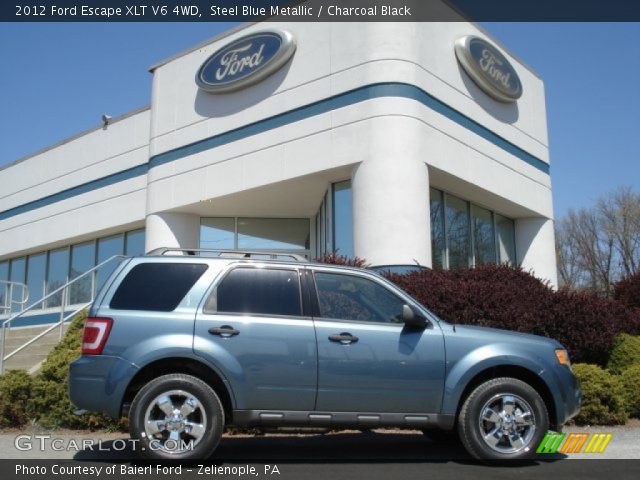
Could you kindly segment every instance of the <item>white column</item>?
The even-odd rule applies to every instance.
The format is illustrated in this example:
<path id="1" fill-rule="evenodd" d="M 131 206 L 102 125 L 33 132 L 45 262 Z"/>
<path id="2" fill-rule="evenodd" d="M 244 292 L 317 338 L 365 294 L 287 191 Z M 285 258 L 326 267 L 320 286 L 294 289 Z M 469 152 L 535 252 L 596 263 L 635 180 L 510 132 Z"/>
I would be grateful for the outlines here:
<path id="1" fill-rule="evenodd" d="M 199 248 L 199 238 L 200 218 L 198 215 L 194 215 L 183 213 L 159 213 L 146 216 L 146 221 L 145 248 L 147 252 L 154 249 L 162 247 L 195 248 Z"/>
<path id="2" fill-rule="evenodd" d="M 416 262 L 431 267 L 431 251 L 429 197 L 429 177 L 415 122 L 400 119 L 396 117 L 377 121 L 372 137 L 370 156 L 356 166 L 352 174 L 354 254 L 373 265 L 400 264 L 412 264 Z"/>
<path id="3" fill-rule="evenodd" d="M 531 270 L 535 276 L 543 280 L 549 280 L 552 287 L 557 288 L 558 283 L 557 276 L 557 272 L 554 229 L 553 220 L 546 218 L 524 218 L 516 220 L 515 228 L 516 240 L 516 250 L 519 263 L 525 271 Z"/>

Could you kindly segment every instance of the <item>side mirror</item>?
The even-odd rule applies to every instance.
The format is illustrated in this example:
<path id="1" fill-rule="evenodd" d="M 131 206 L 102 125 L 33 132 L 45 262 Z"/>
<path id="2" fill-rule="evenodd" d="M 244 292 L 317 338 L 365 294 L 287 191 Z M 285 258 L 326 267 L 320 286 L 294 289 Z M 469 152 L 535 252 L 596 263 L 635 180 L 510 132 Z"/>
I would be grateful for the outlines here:
<path id="1" fill-rule="evenodd" d="M 411 327 L 420 328 L 425 328 L 427 324 L 427 319 L 420 313 L 415 311 L 410 305 L 404 304 L 402 311 L 402 319 L 404 324 Z"/>

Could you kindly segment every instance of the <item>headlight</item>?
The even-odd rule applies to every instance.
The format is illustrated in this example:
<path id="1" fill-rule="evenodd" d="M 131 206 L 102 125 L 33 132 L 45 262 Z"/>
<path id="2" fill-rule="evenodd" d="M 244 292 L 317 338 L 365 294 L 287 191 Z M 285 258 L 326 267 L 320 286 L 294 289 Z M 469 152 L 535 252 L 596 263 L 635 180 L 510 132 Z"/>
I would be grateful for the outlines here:
<path id="1" fill-rule="evenodd" d="M 570 366 L 570 362 L 568 352 L 564 349 L 556 349 L 555 352 L 558 362 L 563 365 Z"/>

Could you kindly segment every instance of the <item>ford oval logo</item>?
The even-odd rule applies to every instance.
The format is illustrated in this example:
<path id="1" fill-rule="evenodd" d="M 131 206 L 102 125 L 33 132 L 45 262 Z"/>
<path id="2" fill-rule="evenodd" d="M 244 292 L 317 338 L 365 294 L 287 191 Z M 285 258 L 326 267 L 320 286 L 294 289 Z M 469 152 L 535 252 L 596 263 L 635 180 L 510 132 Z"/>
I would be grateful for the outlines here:
<path id="1" fill-rule="evenodd" d="M 480 88 L 495 99 L 504 102 L 515 102 L 522 94 L 522 85 L 514 68 L 502 53 L 495 47 L 486 41 L 476 36 L 465 36 L 455 41 L 455 53 L 464 70 Z"/>
<path id="2" fill-rule="evenodd" d="M 295 51 L 295 43 L 290 33 L 283 31 L 265 31 L 251 34 L 238 39 L 218 50 L 203 63 L 196 76 L 196 82 L 201 89 L 213 93 L 225 93 L 246 87 L 259 81 L 273 73 L 285 64 Z"/>

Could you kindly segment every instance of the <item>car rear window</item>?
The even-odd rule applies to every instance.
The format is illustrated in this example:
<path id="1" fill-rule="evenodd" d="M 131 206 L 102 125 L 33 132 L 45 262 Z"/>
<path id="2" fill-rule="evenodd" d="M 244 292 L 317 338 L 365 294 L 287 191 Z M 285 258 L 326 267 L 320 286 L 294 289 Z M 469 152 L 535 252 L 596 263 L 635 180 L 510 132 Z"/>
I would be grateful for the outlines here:
<path id="1" fill-rule="evenodd" d="M 143 310 L 168 312 L 174 310 L 188 292 L 207 269 L 207 264 L 177 263 L 143 263 L 132 268 L 117 289 L 110 303 L 110 308 L 124 310 Z"/>
<path id="2" fill-rule="evenodd" d="M 205 313 L 235 313 L 267 315 L 301 316 L 301 308 L 300 285 L 297 271 L 282 269 L 252 268 L 237 268 L 227 274 L 205 304 Z"/>

